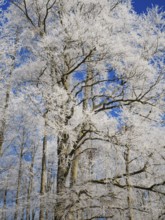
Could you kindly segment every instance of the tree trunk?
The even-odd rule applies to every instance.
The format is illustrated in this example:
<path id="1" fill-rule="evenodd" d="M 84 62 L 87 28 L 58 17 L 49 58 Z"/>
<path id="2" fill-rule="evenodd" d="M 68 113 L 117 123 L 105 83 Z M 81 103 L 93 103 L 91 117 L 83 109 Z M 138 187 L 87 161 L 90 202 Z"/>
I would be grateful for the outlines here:
<path id="1" fill-rule="evenodd" d="M 14 70 L 15 66 L 15 60 L 17 52 L 16 47 L 17 49 L 18 37 L 18 28 L 16 31 L 15 48 L 12 60 L 11 68 L 9 72 L 9 83 L 8 81 L 5 97 L 5 101 L 3 115 L 2 119 L 0 119 L 0 155 L 1 157 L 3 153 L 2 152 L 2 148 L 4 141 L 4 137 L 6 126 L 6 115 L 9 104 L 10 98 L 11 85 L 11 81 L 12 71 Z"/>
<path id="2" fill-rule="evenodd" d="M 46 132 L 47 127 L 46 116 L 47 118 L 47 113 L 45 113 L 44 116 L 45 124 L 45 128 L 43 140 L 42 158 L 42 165 L 41 176 L 41 180 L 40 197 L 40 213 L 39 220 L 44 220 L 45 218 L 45 211 L 44 198 L 46 191 L 47 176 L 46 175 L 46 162 L 47 146 L 47 130 Z"/>
<path id="3" fill-rule="evenodd" d="M 31 194 L 33 187 L 33 177 L 32 172 L 33 174 L 34 159 L 34 152 L 33 152 L 31 164 L 30 168 L 29 172 L 30 171 L 29 173 L 30 177 L 28 189 L 27 200 L 26 215 L 26 219 L 29 220 L 31 219 L 31 213 L 30 215 L 31 211 L 31 206 L 30 204 Z"/>
<path id="4" fill-rule="evenodd" d="M 7 184 L 9 183 L 6 183 L 6 188 L 4 193 L 3 204 L 2 216 L 2 220 L 4 219 L 5 220 L 6 218 L 6 208 L 7 194 L 7 186 L 8 188 Z"/>
<path id="5" fill-rule="evenodd" d="M 22 173 L 22 164 L 23 150 L 23 146 L 21 146 L 20 156 L 19 160 L 19 164 L 18 179 L 17 186 L 16 201 L 16 208 L 14 218 L 14 220 L 17 220 L 18 219 L 18 215 L 19 201 L 20 188 Z"/>
<path id="6" fill-rule="evenodd" d="M 87 64 L 87 71 L 84 90 L 84 95 L 83 110 L 85 111 L 89 109 L 93 109 L 93 103 L 89 101 L 92 96 L 93 91 L 92 87 L 93 79 L 93 73 L 91 68 L 90 63 Z M 71 170 L 71 183 L 70 185 L 71 187 L 76 183 L 78 174 L 79 155 L 80 151 L 81 150 L 77 149 L 73 159 Z M 91 163 L 92 157 L 91 158 L 92 153 L 90 151 L 89 160 L 89 164 Z M 90 62 L 90 58 L 88 58 L 88 62 L 89 62 Z M 89 170 L 90 168 L 92 166 L 89 166 Z"/>
<path id="7" fill-rule="evenodd" d="M 129 220 L 133 220 L 134 219 L 133 216 L 132 201 L 132 190 L 130 180 L 129 162 L 130 160 L 130 146 L 127 145 L 126 148 L 125 154 L 126 170 L 126 178 L 127 192 L 127 196 L 128 212 L 128 216 Z"/>
<path id="8" fill-rule="evenodd" d="M 9 85 L 6 92 L 5 103 L 3 115 L 3 118 L 1 119 L 0 136 L 0 154 L 2 157 L 3 152 L 2 154 L 2 146 L 4 142 L 4 136 L 6 124 L 6 112 L 8 108 L 10 95 L 10 85 Z"/>
<path id="9" fill-rule="evenodd" d="M 69 173 L 70 163 L 68 159 L 67 151 L 67 144 L 69 136 L 66 134 L 61 134 L 61 137 L 58 138 L 58 162 L 57 179 L 57 197 L 55 213 L 55 220 L 59 220 L 63 218 L 62 217 L 65 211 L 65 199 L 61 197 L 66 193 L 66 181 L 68 173 Z"/>

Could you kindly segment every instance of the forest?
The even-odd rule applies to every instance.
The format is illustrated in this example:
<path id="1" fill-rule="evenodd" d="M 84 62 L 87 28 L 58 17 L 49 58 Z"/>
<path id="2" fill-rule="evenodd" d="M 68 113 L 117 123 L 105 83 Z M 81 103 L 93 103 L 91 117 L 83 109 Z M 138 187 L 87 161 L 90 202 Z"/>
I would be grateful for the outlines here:
<path id="1" fill-rule="evenodd" d="M 0 11 L 0 220 L 165 220 L 165 215 L 165 11 L 157 7 L 149 8 L 146 13 L 137 14 L 130 0 L 0 0 L 0 5 L 8 2 L 8 7 Z"/>

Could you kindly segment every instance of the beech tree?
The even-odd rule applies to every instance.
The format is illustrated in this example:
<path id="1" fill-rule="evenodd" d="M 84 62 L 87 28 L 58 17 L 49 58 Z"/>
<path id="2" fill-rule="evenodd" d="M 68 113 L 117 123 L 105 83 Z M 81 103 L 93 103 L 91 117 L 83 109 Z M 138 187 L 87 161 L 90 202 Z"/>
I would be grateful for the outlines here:
<path id="1" fill-rule="evenodd" d="M 164 219 L 165 215 L 164 167 L 165 151 L 164 127 L 165 91 L 164 83 L 165 55 L 165 27 L 164 12 L 157 7 L 148 10 L 146 14 L 139 15 L 134 11 L 130 0 L 29 0 L 10 0 L 10 6 L 4 13 L 1 27 L 4 31 L 0 39 L 3 50 L 0 68 L 1 72 L 0 85 L 3 89 L 1 103 L 0 146 L 2 154 L 1 158 L 2 170 L 0 170 L 2 199 L 1 204 L 1 219 L 52 219 L 56 220 L 127 219 L 133 220 L 144 219 Z M 17 157 L 14 167 L 11 159 Z M 10 47 L 12 41 L 14 46 Z"/>

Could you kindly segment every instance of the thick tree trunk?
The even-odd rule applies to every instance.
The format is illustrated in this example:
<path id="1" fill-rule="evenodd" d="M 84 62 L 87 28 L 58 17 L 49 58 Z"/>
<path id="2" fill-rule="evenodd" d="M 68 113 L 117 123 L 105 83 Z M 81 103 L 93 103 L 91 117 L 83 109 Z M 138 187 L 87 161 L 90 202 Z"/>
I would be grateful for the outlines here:
<path id="1" fill-rule="evenodd" d="M 79 154 L 79 150 L 78 149 L 73 159 L 72 163 L 71 172 L 70 187 L 74 186 L 74 184 L 76 184 L 78 173 L 78 168 L 79 164 L 78 166 L 79 161 L 78 154 Z"/>
<path id="2" fill-rule="evenodd" d="M 68 174 L 69 170 L 69 164 L 67 152 L 68 142 L 69 136 L 66 134 L 61 134 L 61 137 L 58 138 L 58 151 L 57 149 L 58 157 L 58 163 L 57 180 L 57 193 L 59 193 L 65 191 L 66 178 Z"/>
<path id="3" fill-rule="evenodd" d="M 85 111 L 89 109 L 93 109 L 93 103 L 90 103 L 90 99 L 92 96 L 93 91 L 92 90 L 92 86 L 91 86 L 93 82 L 93 73 L 91 69 L 90 65 L 88 62 L 87 67 L 87 73 L 85 83 L 84 91 L 84 95 L 83 110 Z M 79 164 L 79 157 L 80 149 L 76 150 L 72 163 L 71 170 L 71 176 L 70 185 L 71 187 L 76 183 L 78 174 Z M 89 153 L 90 154 L 89 157 L 90 163 L 92 159 L 91 155 L 93 154 Z M 90 63 L 90 58 L 88 58 L 88 60 Z M 90 165 L 89 168 L 91 167 Z"/>
<path id="4" fill-rule="evenodd" d="M 55 220 L 60 220 L 64 214 L 65 210 L 66 202 L 64 197 L 63 196 L 66 192 L 66 181 L 69 171 L 70 166 L 70 162 L 68 161 L 67 148 L 68 140 L 69 136 L 66 134 L 61 134 L 61 135 L 58 139 L 58 161 L 57 180 L 57 186 L 56 190 L 57 196 L 55 212 Z"/>

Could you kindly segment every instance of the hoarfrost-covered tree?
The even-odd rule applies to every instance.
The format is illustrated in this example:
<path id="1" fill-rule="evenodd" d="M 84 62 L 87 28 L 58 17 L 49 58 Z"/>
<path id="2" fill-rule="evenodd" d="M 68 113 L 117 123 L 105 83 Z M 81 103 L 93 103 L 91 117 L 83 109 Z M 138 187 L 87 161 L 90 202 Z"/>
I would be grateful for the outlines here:
<path id="1" fill-rule="evenodd" d="M 51 219 L 82 220 L 103 218 L 108 219 L 163 219 L 165 215 L 164 166 L 165 153 L 164 148 L 164 100 L 165 90 L 164 83 L 165 27 L 164 12 L 156 7 L 141 15 L 136 14 L 129 0 L 29 0 L 10 0 L 10 6 L 3 16 L 4 21 L 1 27 L 5 30 L 1 36 L 1 45 L 10 45 L 12 37 L 15 46 L 12 52 L 4 49 L 1 59 L 1 89 L 2 87 L 1 133 L 0 148 L 3 153 L 1 158 L 3 166 L 1 172 L 2 185 L 1 190 L 3 195 L 1 205 L 2 219 Z M 14 149 L 17 149 L 18 160 L 15 167 L 9 164 L 11 158 L 16 156 Z M 18 176 L 15 183 L 12 179 L 14 174 Z M 10 197 L 13 192 L 13 202 L 10 206 Z"/>

